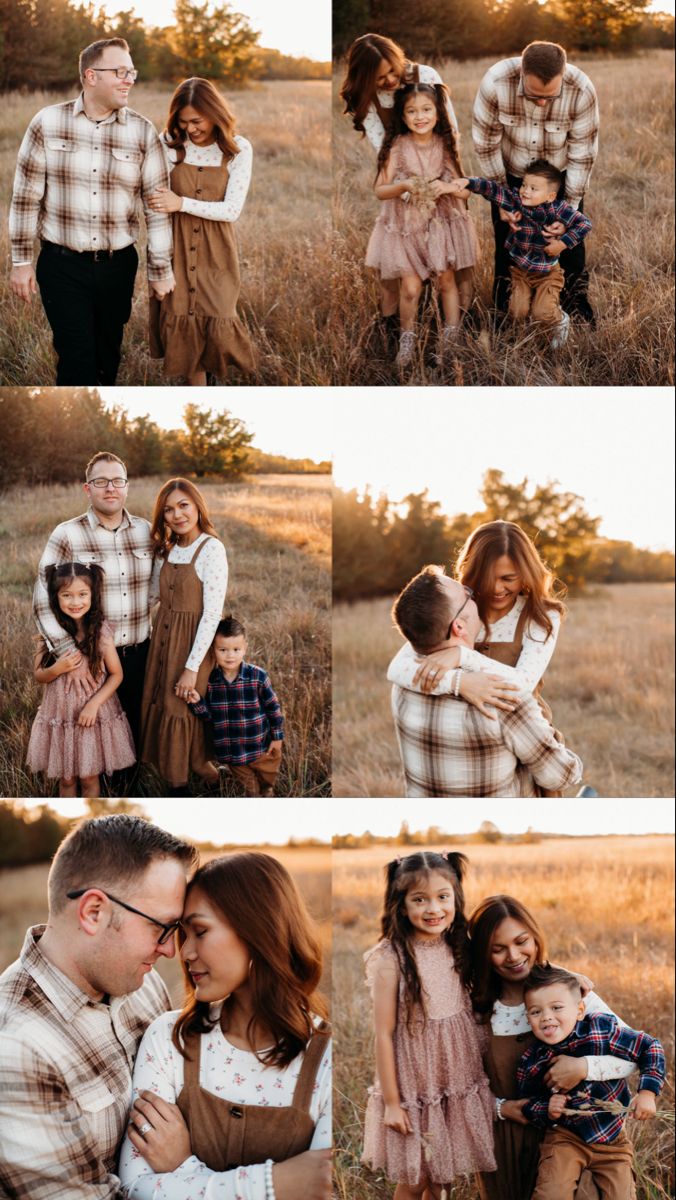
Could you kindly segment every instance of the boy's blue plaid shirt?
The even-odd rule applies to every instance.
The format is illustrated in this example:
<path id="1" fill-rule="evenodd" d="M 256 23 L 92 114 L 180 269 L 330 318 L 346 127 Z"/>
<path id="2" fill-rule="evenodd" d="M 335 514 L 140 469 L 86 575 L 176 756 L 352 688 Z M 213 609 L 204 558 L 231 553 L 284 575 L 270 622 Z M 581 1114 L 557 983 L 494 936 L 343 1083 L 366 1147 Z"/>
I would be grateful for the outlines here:
<path id="1" fill-rule="evenodd" d="M 218 761 L 242 764 L 253 762 L 267 752 L 271 740 L 283 740 L 284 724 L 280 705 L 266 672 L 254 664 L 242 662 L 236 680 L 228 682 L 220 667 L 215 667 L 210 674 L 205 698 L 190 707 L 195 714 L 212 722 L 214 745 Z"/>
<path id="2" fill-rule="evenodd" d="M 660 1042 L 643 1032 L 624 1026 L 611 1014 L 602 1013 L 583 1018 L 567 1038 L 551 1047 L 538 1041 L 523 1054 L 517 1069 L 518 1097 L 532 1097 L 522 1110 L 525 1116 L 536 1125 L 551 1127 L 552 1123 L 548 1115 L 548 1106 L 551 1093 L 543 1081 L 554 1057 L 560 1055 L 577 1057 L 611 1055 L 637 1063 L 640 1069 L 639 1090 L 649 1090 L 658 1096 L 665 1078 L 665 1057 Z M 622 1129 L 624 1117 L 610 1113 L 595 1113 L 577 1118 L 561 1117 L 556 1123 L 568 1129 L 586 1143 L 613 1142 Z M 602 1081 L 582 1082 L 569 1097 L 565 1107 L 575 1109 L 584 1104 L 594 1105 L 595 1100 L 618 1101 L 625 1107 L 632 1097 L 624 1079 Z"/>
<path id="3" fill-rule="evenodd" d="M 476 177 L 468 179 L 468 186 L 470 190 L 482 195 L 507 211 L 522 213 L 522 218 L 517 230 L 509 232 L 505 244 L 508 253 L 513 262 L 524 270 L 546 273 L 558 262 L 558 256 L 548 256 L 545 249 L 547 242 L 542 233 L 543 228 L 557 221 L 566 225 L 566 232 L 557 238 L 569 247 L 577 245 L 591 229 L 591 222 L 585 214 L 580 212 L 564 200 L 555 200 L 535 207 L 523 206 L 517 189 L 512 189 L 483 178 Z"/>

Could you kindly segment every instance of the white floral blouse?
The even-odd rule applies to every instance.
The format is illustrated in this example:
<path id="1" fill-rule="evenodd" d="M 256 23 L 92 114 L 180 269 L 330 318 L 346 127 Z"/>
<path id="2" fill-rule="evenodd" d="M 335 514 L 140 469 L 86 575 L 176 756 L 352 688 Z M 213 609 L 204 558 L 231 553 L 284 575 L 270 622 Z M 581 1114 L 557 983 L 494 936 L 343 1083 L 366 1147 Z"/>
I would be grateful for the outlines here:
<path id="1" fill-rule="evenodd" d="M 182 198 L 181 211 L 200 218 L 209 220 L 235 222 L 241 214 L 247 195 L 251 179 L 253 151 L 250 142 L 236 134 L 234 139 L 240 150 L 228 164 L 228 180 L 223 201 L 202 201 L 187 197 Z M 193 144 L 188 137 L 186 141 L 186 154 L 183 161 L 190 165 L 213 167 L 219 167 L 224 156 L 217 143 L 201 147 Z M 163 140 L 163 147 L 170 170 L 176 163 L 176 151 L 167 147 Z"/>

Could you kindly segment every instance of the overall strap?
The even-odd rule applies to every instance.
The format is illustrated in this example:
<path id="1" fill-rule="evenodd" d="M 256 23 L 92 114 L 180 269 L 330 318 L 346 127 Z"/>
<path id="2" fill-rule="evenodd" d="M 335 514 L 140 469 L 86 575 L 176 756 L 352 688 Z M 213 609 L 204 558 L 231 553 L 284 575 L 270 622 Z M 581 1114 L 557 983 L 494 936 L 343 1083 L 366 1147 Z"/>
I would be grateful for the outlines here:
<path id="1" fill-rule="evenodd" d="M 200 543 L 190 560 L 190 565 L 194 565 L 202 550 L 206 546 L 210 540 L 214 540 L 211 535 L 207 535 Z"/>
<path id="2" fill-rule="evenodd" d="M 306 1048 L 291 1103 L 293 1107 L 308 1113 L 318 1069 L 323 1055 L 331 1036 L 330 1027 L 323 1021 L 311 1038 Z"/>
<path id="3" fill-rule="evenodd" d="M 513 641 L 514 644 L 518 644 L 520 652 L 523 643 L 523 638 L 526 622 L 528 618 L 527 613 L 527 602 L 523 608 L 519 616 L 515 630 Z"/>
<path id="4" fill-rule="evenodd" d="M 191 1032 L 183 1037 L 184 1048 L 190 1056 L 190 1058 L 184 1058 L 184 1087 L 189 1088 L 198 1087 L 199 1083 L 201 1048 L 201 1035 Z"/>

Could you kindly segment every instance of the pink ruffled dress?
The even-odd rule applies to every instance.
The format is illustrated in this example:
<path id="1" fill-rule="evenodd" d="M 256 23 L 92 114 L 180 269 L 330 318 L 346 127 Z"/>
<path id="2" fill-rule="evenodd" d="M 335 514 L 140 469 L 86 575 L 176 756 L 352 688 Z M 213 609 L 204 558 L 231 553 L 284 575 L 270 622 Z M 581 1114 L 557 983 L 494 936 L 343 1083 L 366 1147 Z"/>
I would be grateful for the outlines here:
<path id="1" fill-rule="evenodd" d="M 34 720 L 27 752 L 27 766 L 35 773 L 43 771 L 50 778 L 86 778 L 130 767 L 137 761 L 130 727 L 117 695 L 113 694 L 100 706 L 95 724 L 87 728 L 77 725 L 78 717 L 85 704 L 103 685 L 107 676 L 105 672 L 93 687 L 80 678 L 67 689 L 70 673 L 65 673 L 45 685 L 43 699 Z M 101 639 L 113 639 L 112 627 L 107 622 L 102 625 Z"/>
<path id="2" fill-rule="evenodd" d="M 478 243 L 473 223 L 464 200 L 444 194 L 436 203 L 433 215 L 428 216 L 410 200 L 406 201 L 401 197 L 381 201 L 379 215 L 367 248 L 366 265 L 379 271 L 382 278 L 398 278 L 412 273 L 424 280 L 449 268 L 457 271 L 474 266 L 478 257 Z M 409 135 L 398 136 L 393 142 L 390 160 L 394 167 L 393 183 L 419 175 L 430 181 L 437 179 L 449 182 L 459 176 L 449 161 L 441 136 L 435 134 L 427 145 L 421 146 Z"/>
<path id="3" fill-rule="evenodd" d="M 399 1017 L 394 1036 L 395 1065 L 402 1106 L 407 1111 L 414 1133 L 405 1136 L 383 1125 L 384 1105 L 378 1080 L 369 1095 L 366 1114 L 363 1161 L 373 1169 L 382 1169 L 390 1180 L 415 1186 L 425 1182 L 448 1184 L 459 1175 L 496 1170 L 493 1146 L 493 1101 L 482 1063 L 484 1033 L 474 1020 L 468 995 L 462 984 L 447 943 L 441 938 L 415 941 L 414 951 L 426 1006 L 426 1022 L 421 1012 L 415 1012 L 407 1029 L 404 1013 L 404 985 L 395 951 L 386 939 L 365 955 L 367 983 L 372 991 L 375 974 L 387 962 L 393 963 L 399 973 Z"/>

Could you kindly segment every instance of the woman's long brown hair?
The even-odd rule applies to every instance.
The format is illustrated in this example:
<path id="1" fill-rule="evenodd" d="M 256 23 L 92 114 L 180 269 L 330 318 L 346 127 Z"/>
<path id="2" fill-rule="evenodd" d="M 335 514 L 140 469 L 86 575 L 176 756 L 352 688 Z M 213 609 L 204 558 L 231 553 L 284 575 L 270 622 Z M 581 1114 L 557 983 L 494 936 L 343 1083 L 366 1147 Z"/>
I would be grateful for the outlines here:
<path id="1" fill-rule="evenodd" d="M 407 60 L 401 47 L 391 39 L 378 34 L 368 33 L 356 39 L 348 51 L 346 76 L 340 90 L 340 94 L 345 104 L 344 113 L 352 116 L 355 130 L 364 133 L 363 123 L 369 108 L 376 94 L 376 80 L 381 62 L 384 58 L 400 78 L 404 77 L 407 65 Z"/>
<path id="2" fill-rule="evenodd" d="M 172 491 L 179 490 L 186 494 L 198 509 L 198 522 L 200 531 L 215 537 L 218 535 L 210 519 L 205 498 L 198 488 L 190 481 L 181 477 L 176 477 L 166 482 L 156 497 L 151 524 L 151 535 L 154 545 L 155 556 L 166 557 L 177 540 L 175 533 L 169 531 L 164 518 L 164 510 L 168 496 Z"/>
<path id="3" fill-rule="evenodd" d="M 177 162 L 183 162 L 186 151 L 187 131 L 181 129 L 178 122 L 181 110 L 190 106 L 214 124 L 214 137 L 227 163 L 240 151 L 235 139 L 235 118 L 225 99 L 210 81 L 200 77 L 192 77 L 179 84 L 170 100 L 170 105 L 163 137 L 167 146 L 176 151 Z"/>
<path id="4" fill-rule="evenodd" d="M 501 991 L 501 981 L 494 968 L 491 957 L 491 945 L 495 931 L 504 919 L 512 918 L 523 924 L 535 940 L 538 964 L 547 959 L 547 950 L 545 936 L 537 921 L 523 904 L 510 895 L 496 895 L 484 899 L 472 913 L 467 923 L 468 953 L 463 970 L 463 979 L 470 992 L 473 1007 L 483 1023 L 488 1022 Z"/>
<path id="5" fill-rule="evenodd" d="M 437 115 L 437 119 L 434 130 L 442 139 L 447 157 L 461 178 L 464 175 L 460 159 L 457 133 L 451 126 L 447 108 L 448 90 L 444 84 L 429 84 L 411 83 L 404 86 L 396 92 L 392 113 L 392 118 L 385 132 L 385 136 L 378 155 L 376 178 L 384 169 L 389 157 L 394 140 L 399 136 L 411 135 L 404 121 L 404 107 L 408 99 L 415 94 L 429 95 L 434 99 Z"/>
<path id="6" fill-rule="evenodd" d="M 247 1030 L 247 1038 L 254 1046 L 257 1032 L 273 1035 L 272 1047 L 256 1054 L 264 1064 L 285 1067 L 304 1049 L 316 1030 L 312 1014 L 326 1017 L 326 1005 L 318 990 L 322 967 L 322 952 L 316 930 L 292 878 L 278 860 L 259 852 L 242 852 L 213 859 L 198 870 L 189 885 L 189 890 L 198 888 L 248 948 L 251 960 L 249 984 L 253 1001 L 253 1014 Z M 186 1034 L 210 1032 L 216 1022 L 209 1017 L 209 1003 L 197 1000 L 189 972 L 183 963 L 187 999 L 172 1033 L 173 1044 L 186 1057 L 184 1041 Z M 223 1008 L 227 1018 L 227 998 Z"/>
<path id="7" fill-rule="evenodd" d="M 518 525 L 513 522 L 498 520 L 480 525 L 470 534 L 460 552 L 455 565 L 455 574 L 459 581 L 473 590 L 479 613 L 489 638 L 490 630 L 486 615 L 488 607 L 487 601 L 492 585 L 492 570 L 497 558 L 509 556 L 523 581 L 523 593 L 526 598 L 526 611 L 529 624 L 539 626 L 549 637 L 554 632 L 549 610 L 557 611 L 562 617 L 566 610 L 563 600 L 567 589 L 547 567 L 540 557 L 533 543 Z"/>

